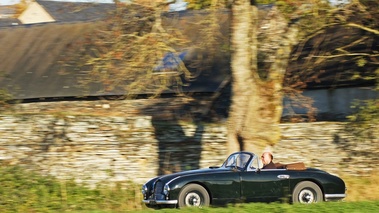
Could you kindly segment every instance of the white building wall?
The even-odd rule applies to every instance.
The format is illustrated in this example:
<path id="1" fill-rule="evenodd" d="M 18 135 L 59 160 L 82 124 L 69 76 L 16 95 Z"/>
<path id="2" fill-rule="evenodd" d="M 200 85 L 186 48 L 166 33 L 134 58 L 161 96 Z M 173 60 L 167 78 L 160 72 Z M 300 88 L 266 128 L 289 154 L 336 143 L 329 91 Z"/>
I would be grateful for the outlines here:
<path id="1" fill-rule="evenodd" d="M 41 5 L 36 2 L 32 2 L 28 7 L 18 18 L 22 24 L 34 24 L 38 23 L 55 22 L 55 20 Z"/>

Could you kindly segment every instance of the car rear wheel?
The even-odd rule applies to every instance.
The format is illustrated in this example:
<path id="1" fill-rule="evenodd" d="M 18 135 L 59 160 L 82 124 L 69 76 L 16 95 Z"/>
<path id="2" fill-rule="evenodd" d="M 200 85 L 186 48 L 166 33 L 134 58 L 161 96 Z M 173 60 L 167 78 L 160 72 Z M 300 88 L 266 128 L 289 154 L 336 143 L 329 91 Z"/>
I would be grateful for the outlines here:
<path id="1" fill-rule="evenodd" d="M 292 195 L 292 199 L 293 203 L 306 203 L 304 204 L 311 203 L 323 202 L 323 197 L 322 192 L 319 186 L 316 184 L 310 181 L 305 181 L 298 183 L 295 187 Z"/>
<path id="2" fill-rule="evenodd" d="M 198 207 L 209 206 L 210 202 L 210 198 L 208 193 L 206 189 L 203 187 L 197 184 L 188 184 L 182 189 L 179 195 L 178 203 L 178 207 L 180 208 L 185 207 Z"/>

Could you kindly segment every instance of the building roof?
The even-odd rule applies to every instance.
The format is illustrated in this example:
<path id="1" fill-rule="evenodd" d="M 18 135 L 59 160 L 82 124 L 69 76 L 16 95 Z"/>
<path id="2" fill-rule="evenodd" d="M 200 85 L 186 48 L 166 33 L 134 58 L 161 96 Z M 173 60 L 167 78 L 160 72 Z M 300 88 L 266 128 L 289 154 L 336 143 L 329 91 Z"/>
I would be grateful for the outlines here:
<path id="1" fill-rule="evenodd" d="M 1 89 L 5 89 L 11 93 L 15 99 L 61 98 L 70 97 L 121 95 L 125 94 L 125 91 L 104 91 L 100 89 L 102 85 L 93 85 L 85 91 L 78 84 L 78 80 L 84 74 L 79 71 L 71 70 L 69 74 L 62 72 L 62 62 L 68 49 L 72 51 L 76 48 L 75 43 L 84 38 L 106 23 L 101 21 L 82 22 L 72 21 L 73 22 L 46 23 L 16 26 L 0 29 L 0 47 L 0 60 L 5 63 L 0 63 L 0 81 Z M 226 72 L 228 67 L 228 61 L 224 60 L 222 63 L 216 62 L 213 71 L 209 70 L 203 72 L 196 82 L 191 82 L 191 91 L 198 92 L 211 92 L 216 90 L 225 75 L 218 72 Z M 181 13 L 176 16 L 177 21 L 165 22 L 172 25 L 182 25 L 183 21 L 189 17 L 194 18 L 202 18 L 189 13 Z M 199 39 L 194 33 L 193 39 Z M 221 69 L 224 63 L 226 69 Z M 210 80 L 209 75 L 215 75 Z"/>
<path id="2" fill-rule="evenodd" d="M 16 26 L 21 24 L 21 23 L 18 19 L 14 18 L 0 18 L 0 28 L 5 27 Z"/>
<path id="3" fill-rule="evenodd" d="M 362 10 L 363 7 L 351 4 L 346 8 L 336 11 L 335 18 L 340 23 L 339 18 L 343 16 L 344 20 L 342 24 L 337 24 L 326 27 L 320 31 L 314 36 L 307 39 L 305 43 L 300 44 L 293 49 L 292 55 L 292 59 L 287 70 L 287 76 L 292 77 L 297 75 L 297 73 L 306 73 L 310 76 L 313 75 L 314 80 L 307 82 L 307 88 L 311 89 L 362 86 L 373 86 L 378 80 L 377 74 L 379 67 L 379 57 L 377 53 L 379 52 L 379 35 L 373 31 L 379 28 L 379 13 L 377 9 L 378 3 L 373 1 L 367 1 L 366 9 Z M 291 84 L 291 81 L 286 82 Z"/>
<path id="4" fill-rule="evenodd" d="M 105 14 L 89 16 L 78 13 L 74 17 L 84 17 L 73 20 L 63 14 L 66 9 L 59 10 L 56 2 L 44 2 L 55 8 L 56 12 L 51 15 L 58 17 L 57 14 L 61 14 L 63 18 L 57 18 L 61 22 L 17 26 L 0 28 L 0 79 L 0 89 L 6 89 L 17 99 L 60 98 L 90 96 L 121 95 L 126 91 L 103 91 L 99 89 L 101 85 L 94 84 L 86 92 L 78 86 L 78 79 L 84 74 L 77 70 L 73 70 L 68 74 L 62 72 L 62 65 L 60 61 L 64 60 L 68 48 L 75 48 L 75 43 L 96 30 L 103 22 L 93 20 L 98 17 L 105 17 Z M 323 73 L 317 81 L 308 84 L 308 88 L 313 88 L 347 86 L 355 86 L 357 81 L 352 81 L 351 74 L 345 75 L 355 70 L 356 66 L 351 69 L 352 63 L 344 63 L 340 60 L 334 60 L 326 65 L 310 71 L 310 73 L 318 72 Z M 210 69 L 203 72 L 187 89 L 196 92 L 211 92 L 216 90 L 221 83 L 230 73 L 229 56 L 222 60 L 215 61 Z M 193 42 L 199 39 L 197 31 L 192 27 L 196 27 L 194 18 L 202 18 L 205 12 L 197 11 L 183 11 L 166 14 L 166 23 L 179 28 L 185 33 L 189 34 Z M 301 57 L 291 62 L 288 70 L 289 76 L 295 76 L 298 70 L 310 67 L 307 63 L 303 63 L 310 53 L 310 50 L 318 44 L 316 40 L 311 39 L 307 45 L 301 49 Z M 361 31 L 344 31 L 337 33 L 330 29 L 330 35 L 325 37 L 323 47 L 327 47 L 332 43 L 337 41 L 339 36 L 363 35 Z M 229 12 L 225 11 L 224 18 L 220 18 L 223 35 L 228 39 L 229 33 Z M 377 36 L 371 42 L 378 49 Z M 375 67 L 371 66 L 366 70 L 372 73 Z M 346 77 L 336 79 L 337 75 Z M 107 14 L 109 10 L 100 10 Z M 367 49 L 367 45 L 363 45 L 363 50 Z M 76 11 L 72 5 L 71 12 Z M 192 28 L 187 27 L 190 23 Z M 360 86 L 363 81 L 359 81 Z"/>
<path id="5" fill-rule="evenodd" d="M 57 22 L 64 22 L 66 23 L 70 22 L 91 21 L 102 20 L 108 16 L 110 12 L 116 10 L 116 5 L 107 3 L 97 3 L 75 2 L 68 2 L 48 1 L 36 0 Z"/>
<path id="6" fill-rule="evenodd" d="M 13 7 L 7 6 L 1 6 L 0 4 L 0 28 L 3 27 L 13 26 L 18 25 L 20 24 L 19 20 L 14 17 L 15 10 Z"/>
<path id="7" fill-rule="evenodd" d="M 307 89 L 344 87 L 376 85 L 375 72 L 379 67 L 377 62 L 379 58 L 375 52 L 379 51 L 379 36 L 369 32 L 357 28 L 353 28 L 337 25 L 325 29 L 325 32 L 310 39 L 303 45 L 296 46 L 292 52 L 294 60 L 289 65 L 287 69 L 287 75 L 290 79 L 298 73 L 309 74 L 308 78 L 313 78 L 313 80 L 307 82 Z M 343 47 L 345 52 L 337 51 Z M 355 41 L 360 41 L 359 43 Z"/>
<path id="8" fill-rule="evenodd" d="M 0 30 L 0 58 L 3 63 L 0 64 L 0 84 L 2 88 L 7 90 L 17 99 L 21 99 L 57 97 L 71 97 L 83 95 L 78 88 L 74 88 L 76 84 L 74 75 L 70 76 L 59 74 L 60 68 L 59 60 L 61 60 L 66 48 L 73 44 L 75 40 L 92 30 L 96 23 L 81 23 L 65 24 L 45 23 L 47 24 L 24 25 L 8 28 L 4 28 Z"/>

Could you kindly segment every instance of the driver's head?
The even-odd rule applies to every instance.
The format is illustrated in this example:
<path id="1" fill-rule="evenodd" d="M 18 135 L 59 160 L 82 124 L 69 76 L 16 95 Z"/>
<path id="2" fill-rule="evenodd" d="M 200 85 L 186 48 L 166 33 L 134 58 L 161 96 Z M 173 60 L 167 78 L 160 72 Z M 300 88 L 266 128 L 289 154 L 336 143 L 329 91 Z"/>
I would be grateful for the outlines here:
<path id="1" fill-rule="evenodd" d="M 263 164 L 266 165 L 270 163 L 273 159 L 273 155 L 269 152 L 264 152 L 261 157 Z"/>

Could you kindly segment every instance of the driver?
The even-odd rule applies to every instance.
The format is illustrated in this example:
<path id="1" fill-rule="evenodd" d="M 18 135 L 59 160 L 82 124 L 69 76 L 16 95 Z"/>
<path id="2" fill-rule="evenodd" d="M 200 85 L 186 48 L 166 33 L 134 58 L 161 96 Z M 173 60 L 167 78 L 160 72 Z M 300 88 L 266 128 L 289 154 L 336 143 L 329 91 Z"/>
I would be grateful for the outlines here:
<path id="1" fill-rule="evenodd" d="M 269 152 L 264 152 L 261 157 L 264 167 L 263 165 L 262 169 L 276 169 L 276 167 L 272 160 L 273 160 L 273 155 Z"/>

